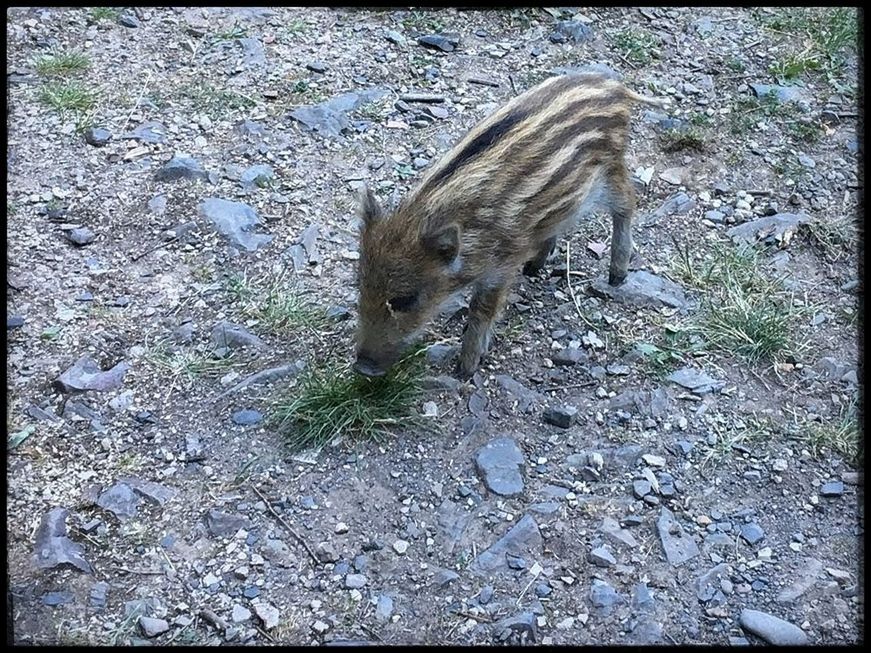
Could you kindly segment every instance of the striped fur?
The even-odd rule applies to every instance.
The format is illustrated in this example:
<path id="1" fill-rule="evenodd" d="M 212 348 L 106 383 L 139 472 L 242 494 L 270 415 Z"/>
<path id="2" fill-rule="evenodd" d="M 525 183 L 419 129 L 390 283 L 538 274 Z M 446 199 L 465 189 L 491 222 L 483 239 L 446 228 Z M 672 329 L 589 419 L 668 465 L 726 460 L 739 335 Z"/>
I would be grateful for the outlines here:
<path id="1" fill-rule="evenodd" d="M 451 294 L 472 284 L 474 291 L 460 359 L 460 372 L 471 375 L 489 344 L 489 334 L 514 275 L 526 263 L 528 273 L 540 267 L 556 240 L 595 199 L 612 213 L 614 224 L 610 281 L 617 285 L 625 277 L 632 246 L 630 224 L 635 200 L 623 163 L 633 103 L 662 104 L 634 93 L 618 82 L 595 74 L 552 77 L 507 103 L 470 130 L 423 178 L 392 214 L 384 216 L 373 195 L 367 191 L 360 208 L 364 223 L 361 238 L 358 362 L 355 367 L 363 374 L 378 375 L 391 366 L 413 338 Z"/>

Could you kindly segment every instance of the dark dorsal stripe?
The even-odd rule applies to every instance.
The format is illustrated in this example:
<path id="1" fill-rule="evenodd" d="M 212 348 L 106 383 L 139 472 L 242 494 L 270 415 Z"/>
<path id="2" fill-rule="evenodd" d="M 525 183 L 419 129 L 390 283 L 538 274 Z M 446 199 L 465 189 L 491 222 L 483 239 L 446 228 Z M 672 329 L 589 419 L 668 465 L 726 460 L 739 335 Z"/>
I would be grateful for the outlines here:
<path id="1" fill-rule="evenodd" d="M 528 116 L 527 109 L 520 108 L 488 128 L 474 139 L 462 150 L 455 156 L 451 162 L 429 181 L 428 186 L 435 186 L 452 176 L 457 170 L 476 156 L 487 150 L 512 128 Z"/>

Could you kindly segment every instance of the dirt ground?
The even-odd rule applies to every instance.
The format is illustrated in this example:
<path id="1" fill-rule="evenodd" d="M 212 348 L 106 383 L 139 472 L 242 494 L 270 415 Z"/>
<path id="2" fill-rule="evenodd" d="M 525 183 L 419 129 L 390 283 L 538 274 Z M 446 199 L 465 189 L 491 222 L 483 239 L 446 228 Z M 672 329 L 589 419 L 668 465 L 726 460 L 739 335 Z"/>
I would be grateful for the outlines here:
<path id="1" fill-rule="evenodd" d="M 857 68 L 856 51 L 820 34 L 820 24 L 843 27 L 843 16 L 812 20 L 800 12 L 730 8 L 440 11 L 261 8 L 18 9 L 7 10 L 7 560 L 14 642 L 25 644 L 379 644 L 856 643 L 864 631 L 862 473 L 856 455 L 859 350 Z M 428 429 L 409 428 L 379 442 L 342 439 L 318 452 L 291 453 L 268 418 L 275 392 L 292 392 L 299 368 L 353 355 L 356 247 L 355 190 L 367 182 L 389 205 L 470 127 L 506 100 L 548 76 L 593 65 L 647 95 L 672 98 L 668 110 L 636 109 L 627 163 L 638 183 L 635 277 L 641 283 L 639 304 L 594 292 L 608 265 L 609 218 L 595 214 L 564 240 L 542 274 L 519 278 L 481 370 L 467 383 L 453 377 L 452 354 L 462 329 L 462 305 L 432 324 L 427 379 Z M 733 261 L 742 224 L 757 248 L 750 274 L 774 285 L 785 323 L 758 337 L 781 343 L 772 356 L 752 360 L 718 341 L 728 330 L 709 319 L 732 309 L 710 261 Z M 297 318 L 314 305 L 334 318 L 311 326 Z M 235 387 L 253 374 L 275 368 L 271 382 Z"/>

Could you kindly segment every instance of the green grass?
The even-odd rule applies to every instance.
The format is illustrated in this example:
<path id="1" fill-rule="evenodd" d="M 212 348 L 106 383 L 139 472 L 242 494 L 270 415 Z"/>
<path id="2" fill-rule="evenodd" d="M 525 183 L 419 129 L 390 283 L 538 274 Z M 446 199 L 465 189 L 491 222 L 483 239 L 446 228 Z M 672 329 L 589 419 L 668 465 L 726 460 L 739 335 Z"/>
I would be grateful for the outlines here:
<path id="1" fill-rule="evenodd" d="M 787 123 L 787 130 L 791 137 L 798 141 L 806 143 L 815 143 L 821 138 L 823 131 L 821 125 L 812 121 L 797 120 Z"/>
<path id="2" fill-rule="evenodd" d="M 228 89 L 216 87 L 206 82 L 200 82 L 189 86 L 182 93 L 196 110 L 208 114 L 211 119 L 221 119 L 244 110 L 249 109 L 257 105 L 256 101 L 244 94 Z"/>
<path id="3" fill-rule="evenodd" d="M 854 395 L 848 404 L 842 405 L 837 417 L 823 422 L 811 421 L 790 426 L 791 436 L 804 444 L 813 455 L 817 457 L 827 452 L 835 452 L 843 457 L 852 464 L 862 467 L 864 459 L 864 443 L 860 433 L 859 425 L 858 398 Z"/>
<path id="4" fill-rule="evenodd" d="M 673 273 L 685 282 L 701 291 L 701 309 L 688 329 L 704 338 L 708 346 L 721 351 L 737 355 L 752 363 L 774 360 L 777 355 L 793 349 L 792 330 L 793 322 L 805 309 L 794 303 L 792 294 L 787 292 L 779 281 L 769 279 L 762 274 L 760 264 L 753 248 L 722 246 L 717 245 L 712 255 L 700 261 L 691 256 L 688 247 L 678 247 L 678 257 L 673 263 Z"/>
<path id="5" fill-rule="evenodd" d="M 80 82 L 71 81 L 69 82 L 51 82 L 44 85 L 40 91 L 39 98 L 43 103 L 57 111 L 64 120 L 71 115 L 76 118 L 79 127 L 84 128 L 89 117 L 97 102 L 97 95 Z"/>
<path id="6" fill-rule="evenodd" d="M 84 71 L 90 68 L 91 63 L 89 57 L 80 51 L 59 51 L 52 54 L 39 57 L 35 63 L 35 70 L 41 76 L 47 77 L 68 75 Z"/>
<path id="7" fill-rule="evenodd" d="M 627 60 L 631 62 L 642 66 L 650 63 L 653 59 L 653 55 L 652 50 L 657 47 L 659 42 L 656 36 L 644 30 L 633 28 L 627 28 L 616 34 L 614 38 L 614 44 L 620 53 Z"/>
<path id="8" fill-rule="evenodd" d="M 172 389 L 180 383 L 184 387 L 189 388 L 197 379 L 216 379 L 224 375 L 237 364 L 232 354 L 222 358 L 214 357 L 211 352 L 189 351 L 170 351 L 166 343 L 161 342 L 148 352 L 146 360 L 167 373 L 168 386 Z"/>
<path id="9" fill-rule="evenodd" d="M 719 462 L 732 454 L 736 447 L 751 448 L 755 445 L 769 441 L 777 429 L 769 420 L 751 415 L 743 419 L 738 418 L 728 428 L 716 422 L 711 422 L 710 427 L 715 439 L 714 444 L 707 444 L 708 448 L 702 459 L 701 467 L 706 468 Z"/>
<path id="10" fill-rule="evenodd" d="M 117 7 L 91 7 L 88 11 L 88 20 L 92 23 L 97 23 L 106 20 L 116 20 L 120 13 Z"/>
<path id="11" fill-rule="evenodd" d="M 731 71 L 736 73 L 740 73 L 745 72 L 746 68 L 746 64 L 740 59 L 733 56 L 729 56 L 724 62 L 725 66 Z"/>
<path id="12" fill-rule="evenodd" d="M 801 225 L 801 229 L 815 246 L 817 246 L 827 259 L 833 262 L 840 260 L 852 253 L 857 251 L 857 245 L 859 234 L 855 216 L 849 215 L 841 216 L 819 216 L 808 222 Z"/>
<path id="13" fill-rule="evenodd" d="M 674 152 L 688 150 L 702 151 L 704 149 L 705 139 L 701 131 L 694 127 L 680 129 L 669 129 L 660 133 L 660 140 L 663 150 L 667 152 Z"/>
<path id="14" fill-rule="evenodd" d="M 241 312 L 245 317 L 257 320 L 270 331 L 294 334 L 303 329 L 317 332 L 328 323 L 325 311 L 314 303 L 305 298 L 295 283 L 284 274 L 279 274 L 269 279 L 261 286 L 252 285 L 245 276 L 231 274 L 226 283 L 226 290 L 240 306 Z"/>
<path id="15" fill-rule="evenodd" d="M 228 41 L 232 41 L 238 39 L 247 37 L 247 33 L 246 29 L 237 23 L 232 28 L 214 33 L 211 38 L 212 38 L 213 42 Z"/>
<path id="16" fill-rule="evenodd" d="M 687 362 L 687 357 L 693 350 L 698 349 L 698 345 L 691 342 L 691 332 L 682 328 L 667 327 L 656 343 L 646 342 L 636 342 L 634 346 L 635 350 L 642 354 L 642 360 L 646 369 L 657 379 L 663 379 L 669 374 L 680 367 L 685 366 Z"/>
<path id="17" fill-rule="evenodd" d="M 399 22 L 407 31 L 430 32 L 441 32 L 444 28 L 444 24 L 435 16 L 428 12 L 413 10 L 404 18 Z"/>
<path id="18" fill-rule="evenodd" d="M 345 362 L 329 361 L 322 367 L 309 367 L 303 372 L 296 387 L 273 403 L 270 420 L 283 434 L 289 447 L 295 451 L 308 448 L 319 448 L 340 436 L 375 439 L 389 435 L 398 426 L 407 427 L 421 422 L 414 409 L 422 391 L 423 366 L 423 349 L 408 356 L 393 367 L 386 377 L 370 379 L 355 374 Z"/>
<path id="19" fill-rule="evenodd" d="M 765 28 L 783 37 L 784 44 L 792 49 L 779 61 L 775 62 L 769 72 L 781 81 L 789 81 L 814 72 L 821 72 L 830 77 L 839 73 L 843 67 L 848 53 L 856 49 L 858 42 L 858 15 L 855 7 L 819 8 L 785 8 L 775 10 L 773 14 L 756 13 Z"/>

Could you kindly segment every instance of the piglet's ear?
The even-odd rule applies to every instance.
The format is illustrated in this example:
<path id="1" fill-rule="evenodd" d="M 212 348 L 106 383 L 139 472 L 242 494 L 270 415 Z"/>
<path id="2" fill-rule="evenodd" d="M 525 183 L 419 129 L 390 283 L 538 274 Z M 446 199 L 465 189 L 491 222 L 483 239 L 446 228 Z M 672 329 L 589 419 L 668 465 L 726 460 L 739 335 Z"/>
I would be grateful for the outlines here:
<path id="1" fill-rule="evenodd" d="M 363 221 L 364 227 L 368 227 L 380 220 L 383 216 L 383 210 L 380 204 L 371 189 L 367 186 L 362 189 L 358 196 L 358 215 Z"/>
<path id="2" fill-rule="evenodd" d="M 459 254 L 460 244 L 460 229 L 456 222 L 425 232 L 422 238 L 422 243 L 425 249 L 443 263 L 447 265 L 453 262 Z"/>

